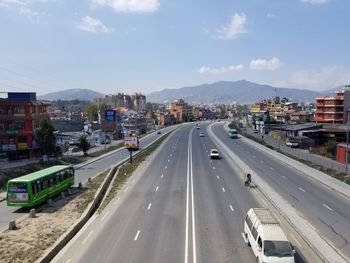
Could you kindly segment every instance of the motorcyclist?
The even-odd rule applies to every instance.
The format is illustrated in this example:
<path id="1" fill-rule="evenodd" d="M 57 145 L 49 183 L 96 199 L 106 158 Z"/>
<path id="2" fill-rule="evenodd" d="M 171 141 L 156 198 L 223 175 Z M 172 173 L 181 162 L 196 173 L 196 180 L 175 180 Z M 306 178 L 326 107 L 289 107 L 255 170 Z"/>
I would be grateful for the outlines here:
<path id="1" fill-rule="evenodd" d="M 245 186 L 250 186 L 252 181 L 251 179 L 251 175 L 249 172 L 246 176 Z"/>

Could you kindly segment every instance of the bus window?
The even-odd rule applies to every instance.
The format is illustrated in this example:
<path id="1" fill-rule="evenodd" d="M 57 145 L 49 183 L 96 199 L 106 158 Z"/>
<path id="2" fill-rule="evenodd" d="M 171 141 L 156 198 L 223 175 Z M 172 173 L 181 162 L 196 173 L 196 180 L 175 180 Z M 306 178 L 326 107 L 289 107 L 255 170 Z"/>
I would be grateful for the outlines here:
<path id="1" fill-rule="evenodd" d="M 54 181 L 54 177 L 52 175 L 49 179 L 49 186 L 51 187 L 55 185 Z"/>
<path id="2" fill-rule="evenodd" d="M 37 190 L 37 186 L 36 182 L 32 182 L 32 187 L 33 195 L 35 195 L 38 191 Z"/>

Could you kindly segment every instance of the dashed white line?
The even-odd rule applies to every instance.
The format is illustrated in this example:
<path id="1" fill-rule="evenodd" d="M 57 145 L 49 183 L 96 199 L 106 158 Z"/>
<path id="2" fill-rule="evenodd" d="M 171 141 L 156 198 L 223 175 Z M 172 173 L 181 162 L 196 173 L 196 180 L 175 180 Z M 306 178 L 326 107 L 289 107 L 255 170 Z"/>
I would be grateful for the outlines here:
<path id="1" fill-rule="evenodd" d="M 306 192 L 303 188 L 299 187 L 298 186 L 299 190 L 300 190 L 304 192 Z"/>
<path id="2" fill-rule="evenodd" d="M 231 206 L 233 205 L 229 205 L 230 208 L 232 212 L 234 211 L 233 207 Z"/>
<path id="3" fill-rule="evenodd" d="M 92 235 L 94 231 L 92 229 L 87 236 L 82 242 L 83 246 L 91 236 Z"/>
<path id="4" fill-rule="evenodd" d="M 114 205 L 115 205 L 119 202 L 120 198 L 117 198 L 115 202 L 114 201 Z"/>
<path id="5" fill-rule="evenodd" d="M 269 168 L 272 170 L 274 170 L 274 168 L 272 167 Z"/>
<path id="6" fill-rule="evenodd" d="M 151 210 L 150 209 L 152 205 L 152 203 L 149 203 L 147 210 Z"/>
<path id="7" fill-rule="evenodd" d="M 168 159 L 168 162 L 170 162 L 170 159 Z"/>
<path id="8" fill-rule="evenodd" d="M 162 178 L 165 176 L 162 174 L 161 177 Z"/>
<path id="9" fill-rule="evenodd" d="M 223 187 L 222 186 L 222 191 L 225 192 L 225 188 Z"/>
<path id="10" fill-rule="evenodd" d="M 253 158 L 256 158 L 255 155 L 252 155 Z"/>
<path id="11" fill-rule="evenodd" d="M 167 166 L 165 166 L 165 169 L 167 169 Z"/>
<path id="12" fill-rule="evenodd" d="M 287 177 L 285 176 L 281 176 L 285 179 L 287 179 Z"/>
<path id="13" fill-rule="evenodd" d="M 213 167 L 214 170 L 217 168 Z"/>
<path id="14" fill-rule="evenodd" d="M 130 182 L 133 183 L 135 182 L 135 179 L 134 179 Z"/>
<path id="15" fill-rule="evenodd" d="M 260 163 L 263 163 L 262 159 L 261 161 L 260 159 Z"/>
<path id="16" fill-rule="evenodd" d="M 128 189 L 128 188 L 127 186 L 124 190 L 125 193 Z"/>
<path id="17" fill-rule="evenodd" d="M 109 213 L 108 209 L 102 217 L 101 216 L 101 221 L 103 221 Z"/>
<path id="18" fill-rule="evenodd" d="M 158 191 L 159 187 L 157 186 L 155 190 L 156 191 Z"/>
<path id="19" fill-rule="evenodd" d="M 332 211 L 334 210 L 327 205 L 323 203 L 323 206 L 329 210 Z"/>
<path id="20" fill-rule="evenodd" d="M 68 261 L 67 259 L 65 263 L 69 263 L 73 260 L 72 259 L 68 259 Z"/>
<path id="21" fill-rule="evenodd" d="M 134 241 L 137 241 L 138 238 L 140 233 L 140 230 L 138 230 L 135 236 Z"/>
<path id="22" fill-rule="evenodd" d="M 217 179 L 221 179 L 220 178 L 217 174 Z"/>

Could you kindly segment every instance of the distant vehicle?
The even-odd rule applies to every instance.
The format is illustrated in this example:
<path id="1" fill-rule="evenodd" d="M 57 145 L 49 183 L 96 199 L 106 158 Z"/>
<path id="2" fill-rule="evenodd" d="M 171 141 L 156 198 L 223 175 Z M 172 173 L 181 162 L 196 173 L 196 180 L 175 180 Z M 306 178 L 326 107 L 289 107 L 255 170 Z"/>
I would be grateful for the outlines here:
<path id="1" fill-rule="evenodd" d="M 259 130 L 258 129 L 254 129 L 253 132 L 255 133 L 259 133 Z"/>
<path id="2" fill-rule="evenodd" d="M 286 144 L 286 146 L 293 148 L 295 148 L 299 147 L 299 143 L 297 142 L 287 141 Z"/>
<path id="3" fill-rule="evenodd" d="M 270 262 L 277 263 L 281 262 L 286 263 L 295 263 L 294 256 L 295 252 L 292 248 L 290 243 L 280 226 L 276 218 L 268 208 L 251 208 L 247 213 L 244 224 L 244 234 L 245 242 L 250 245 L 256 258 L 259 263 L 265 262 L 268 263 Z"/>
<path id="4" fill-rule="evenodd" d="M 220 157 L 219 153 L 217 149 L 211 149 L 210 154 L 210 158 L 213 159 L 219 159 Z"/>
<path id="5" fill-rule="evenodd" d="M 7 205 L 11 206 L 32 207 L 44 202 L 56 195 L 64 191 L 74 184 L 74 168 L 69 165 L 57 165 L 34 172 L 8 181 L 7 186 Z"/>
<path id="6" fill-rule="evenodd" d="M 78 146 L 80 143 L 80 138 L 71 138 L 69 141 L 69 145 L 74 145 Z"/>
<path id="7" fill-rule="evenodd" d="M 198 126 L 195 128 L 200 129 L 200 126 L 196 125 Z"/>
<path id="8" fill-rule="evenodd" d="M 161 134 L 161 131 L 159 130 L 158 129 L 157 134 Z"/>
<path id="9" fill-rule="evenodd" d="M 237 137 L 238 139 L 238 133 L 236 129 L 229 129 L 228 133 L 230 138 L 236 139 Z"/>
<path id="10" fill-rule="evenodd" d="M 204 137 L 204 133 L 202 132 L 200 132 L 199 135 L 200 137 Z"/>

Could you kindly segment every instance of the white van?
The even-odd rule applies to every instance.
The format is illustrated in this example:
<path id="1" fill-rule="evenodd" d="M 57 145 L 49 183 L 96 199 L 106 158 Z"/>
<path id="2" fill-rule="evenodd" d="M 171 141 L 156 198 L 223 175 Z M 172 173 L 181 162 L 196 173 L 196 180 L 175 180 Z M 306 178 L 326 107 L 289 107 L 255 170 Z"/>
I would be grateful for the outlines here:
<path id="1" fill-rule="evenodd" d="M 286 236 L 280 226 L 275 216 L 266 208 L 251 208 L 248 212 L 244 224 L 244 238 L 246 243 L 252 247 L 253 252 L 259 263 L 266 263 L 270 262 L 277 263 L 295 263 L 294 256 L 295 252 L 292 248 Z"/>

